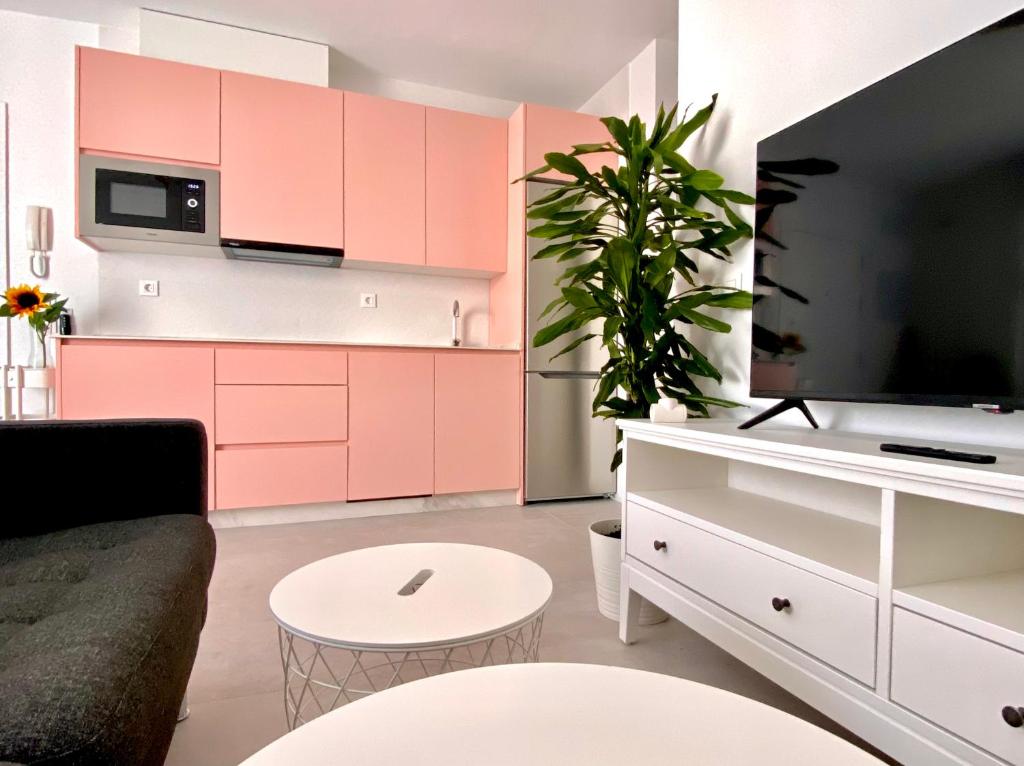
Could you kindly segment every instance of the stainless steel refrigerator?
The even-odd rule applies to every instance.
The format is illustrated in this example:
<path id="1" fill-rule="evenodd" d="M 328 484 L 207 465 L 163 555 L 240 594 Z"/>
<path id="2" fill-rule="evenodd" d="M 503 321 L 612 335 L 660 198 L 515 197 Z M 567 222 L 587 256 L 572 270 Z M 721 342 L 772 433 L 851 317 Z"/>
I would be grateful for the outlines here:
<path id="1" fill-rule="evenodd" d="M 538 316 L 551 301 L 561 294 L 555 280 L 573 263 L 547 259 L 535 262 L 531 257 L 548 242 L 528 237 L 526 304 L 527 348 L 525 374 L 526 408 L 526 501 L 602 496 L 614 493 L 616 481 L 610 466 L 615 449 L 615 421 L 592 418 L 592 402 L 600 370 L 608 355 L 597 337 L 584 343 L 571 352 L 555 359 L 549 359 L 576 338 L 589 332 L 602 333 L 600 324 L 585 327 L 544 347 L 532 348 L 532 338 L 551 319 L 539 320 Z M 527 182 L 527 201 L 531 202 L 552 191 L 553 185 L 537 182 Z"/>

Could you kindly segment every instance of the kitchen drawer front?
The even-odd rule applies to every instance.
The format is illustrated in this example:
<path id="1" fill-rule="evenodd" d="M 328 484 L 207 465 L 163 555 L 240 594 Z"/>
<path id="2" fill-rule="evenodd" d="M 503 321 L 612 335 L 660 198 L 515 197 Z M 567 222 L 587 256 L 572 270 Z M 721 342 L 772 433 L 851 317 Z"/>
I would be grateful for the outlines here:
<path id="1" fill-rule="evenodd" d="M 344 386 L 276 385 L 217 385 L 216 390 L 216 431 L 218 444 L 245 444 L 343 441 L 347 440 L 348 420 L 348 388 Z"/>
<path id="2" fill-rule="evenodd" d="M 877 600 L 872 597 L 699 529 L 630 501 L 627 505 L 626 550 L 628 554 L 852 677 L 870 686 L 874 686 Z M 790 607 L 777 612 L 773 606 L 773 598 L 789 599 Z"/>
<path id="3" fill-rule="evenodd" d="M 333 349 L 245 349 L 217 348 L 215 360 L 215 375 L 217 384 L 268 384 L 345 385 L 347 381 L 348 356 L 346 352 Z"/>
<path id="4" fill-rule="evenodd" d="M 347 445 L 323 444 L 276 447 L 244 447 L 218 450 L 216 454 L 216 493 L 218 509 L 240 508 L 337 501 L 345 501 L 347 494 Z"/>
<path id="5" fill-rule="evenodd" d="M 1024 765 L 1024 727 L 1013 728 L 1003 720 L 1002 711 L 1005 706 L 1024 707 L 1024 655 L 1013 650 L 901 608 L 894 608 L 891 683 L 892 700 L 1011 763 Z"/>

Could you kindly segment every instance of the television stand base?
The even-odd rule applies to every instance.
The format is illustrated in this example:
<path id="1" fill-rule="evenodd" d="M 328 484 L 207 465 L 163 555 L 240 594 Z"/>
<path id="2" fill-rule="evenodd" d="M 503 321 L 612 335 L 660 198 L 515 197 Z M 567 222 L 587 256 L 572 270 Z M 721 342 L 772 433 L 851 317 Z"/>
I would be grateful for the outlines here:
<path id="1" fill-rule="evenodd" d="M 740 425 L 738 429 L 748 429 L 791 409 L 797 409 L 802 412 L 813 428 L 818 429 L 819 427 L 804 400 L 800 398 L 787 398 L 761 413 L 751 418 Z"/>

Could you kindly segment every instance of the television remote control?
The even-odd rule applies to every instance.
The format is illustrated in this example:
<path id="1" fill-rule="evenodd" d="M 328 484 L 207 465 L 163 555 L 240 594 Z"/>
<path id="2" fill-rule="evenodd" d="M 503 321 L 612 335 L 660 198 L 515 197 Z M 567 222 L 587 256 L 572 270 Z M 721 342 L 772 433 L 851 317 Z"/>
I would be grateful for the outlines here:
<path id="1" fill-rule="evenodd" d="M 881 451 L 887 452 L 942 459 L 979 464 L 994 464 L 997 460 L 995 455 L 976 453 L 960 452 L 937 448 L 891 443 L 883 443 L 880 447 Z"/>

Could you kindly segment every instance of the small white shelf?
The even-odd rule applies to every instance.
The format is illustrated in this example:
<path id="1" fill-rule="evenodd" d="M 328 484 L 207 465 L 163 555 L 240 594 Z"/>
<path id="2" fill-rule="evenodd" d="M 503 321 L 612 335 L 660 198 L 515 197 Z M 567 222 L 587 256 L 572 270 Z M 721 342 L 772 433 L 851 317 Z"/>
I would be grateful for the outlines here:
<path id="1" fill-rule="evenodd" d="M 691 489 L 659 490 L 628 493 L 628 499 L 662 512 L 710 532 L 872 595 L 877 595 L 879 570 L 880 532 L 878 527 L 837 516 L 821 511 L 780 501 L 728 487 Z"/>
<path id="2" fill-rule="evenodd" d="M 894 604 L 958 627 L 964 630 L 1024 652 L 1024 569 L 916 585 L 895 590 L 893 597 Z"/>

